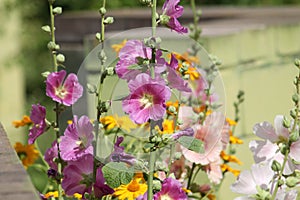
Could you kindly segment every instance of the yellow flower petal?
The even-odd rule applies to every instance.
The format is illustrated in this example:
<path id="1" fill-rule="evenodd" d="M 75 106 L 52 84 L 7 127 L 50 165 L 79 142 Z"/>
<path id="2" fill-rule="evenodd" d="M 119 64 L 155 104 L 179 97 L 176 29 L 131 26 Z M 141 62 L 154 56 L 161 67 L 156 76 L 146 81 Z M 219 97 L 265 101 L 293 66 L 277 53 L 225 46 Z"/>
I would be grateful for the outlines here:
<path id="1" fill-rule="evenodd" d="M 37 149 L 36 151 L 34 144 L 29 145 L 25 145 L 21 144 L 23 143 L 17 142 L 14 146 L 16 153 L 17 151 L 18 156 L 22 162 L 22 163 L 26 170 L 27 168 L 27 167 L 33 164 L 38 159 L 39 155 L 39 153 Z"/>

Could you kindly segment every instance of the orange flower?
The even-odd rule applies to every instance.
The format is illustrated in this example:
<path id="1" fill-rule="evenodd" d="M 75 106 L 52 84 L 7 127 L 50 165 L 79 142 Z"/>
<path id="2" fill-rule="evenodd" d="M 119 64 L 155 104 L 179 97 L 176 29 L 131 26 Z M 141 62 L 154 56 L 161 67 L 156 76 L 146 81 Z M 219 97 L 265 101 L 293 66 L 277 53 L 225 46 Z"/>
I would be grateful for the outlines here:
<path id="1" fill-rule="evenodd" d="M 222 150 L 220 155 L 223 160 L 229 162 L 233 162 L 238 164 L 241 165 L 242 163 L 237 157 L 233 155 L 229 155 L 227 154 L 223 151 Z"/>
<path id="2" fill-rule="evenodd" d="M 119 53 L 120 51 L 125 45 L 127 41 L 126 39 L 121 42 L 122 43 L 112 45 L 111 47 L 113 48 L 116 53 Z"/>
<path id="3" fill-rule="evenodd" d="M 16 151 L 18 156 L 22 162 L 22 163 L 26 170 L 30 165 L 32 165 L 37 160 L 39 156 L 39 152 L 38 151 L 35 147 L 34 144 L 28 145 L 24 145 L 19 142 L 18 142 L 14 145 L 15 151 Z"/>
<path id="4" fill-rule="evenodd" d="M 240 170 L 237 170 L 232 168 L 228 165 L 227 164 L 223 164 L 221 165 L 221 169 L 223 172 L 227 172 L 227 171 L 232 173 L 234 176 L 238 176 L 240 174 Z"/>
<path id="5" fill-rule="evenodd" d="M 231 126 L 236 126 L 237 124 L 237 122 L 236 121 L 229 118 L 226 118 L 227 123 Z"/>
<path id="6" fill-rule="evenodd" d="M 243 144 L 243 140 L 242 140 L 237 137 L 232 135 L 232 131 L 230 129 L 229 134 L 230 132 L 230 138 L 229 139 L 231 144 Z"/>
<path id="7" fill-rule="evenodd" d="M 16 120 L 11 123 L 15 126 L 13 127 L 17 128 L 22 127 L 27 125 L 31 125 L 32 123 L 32 122 L 29 116 L 25 115 L 24 115 L 22 120 Z"/>

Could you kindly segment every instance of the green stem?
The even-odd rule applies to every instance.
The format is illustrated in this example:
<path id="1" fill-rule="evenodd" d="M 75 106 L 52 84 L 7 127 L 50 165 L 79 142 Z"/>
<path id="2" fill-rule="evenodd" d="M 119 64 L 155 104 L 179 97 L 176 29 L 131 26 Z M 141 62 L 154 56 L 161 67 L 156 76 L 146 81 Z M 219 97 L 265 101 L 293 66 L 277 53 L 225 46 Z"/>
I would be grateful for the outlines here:
<path id="1" fill-rule="evenodd" d="M 53 44 L 56 44 L 55 33 L 55 27 L 54 23 L 55 25 L 54 19 L 55 17 L 53 11 L 53 3 L 52 5 L 49 1 L 50 15 L 51 23 L 50 27 L 51 31 L 50 33 L 51 37 L 51 42 L 52 40 Z M 56 51 L 54 50 L 51 51 L 52 55 L 52 57 L 54 69 L 55 72 L 59 71 L 58 70 L 58 65 L 56 55 Z"/>
<path id="2" fill-rule="evenodd" d="M 153 198 L 153 179 L 155 164 L 155 151 L 151 151 L 150 153 L 149 166 L 149 174 L 147 183 L 148 187 L 147 199 L 150 200 L 154 199 Z M 155 37 L 156 33 L 156 12 L 157 0 L 153 0 L 152 5 L 152 10 L 151 8 L 152 16 L 152 37 Z M 155 78 L 155 74 L 154 71 L 155 71 L 154 67 L 155 63 L 155 59 L 156 49 L 153 48 L 152 51 L 152 56 L 150 70 L 151 74 L 151 78 Z M 152 130 L 151 129 L 150 132 L 150 138 L 153 134 Z M 154 122 L 151 119 L 150 124 Z M 150 127 L 152 127 L 151 125 Z"/>
<path id="3" fill-rule="evenodd" d="M 189 189 L 191 185 L 192 175 L 193 177 L 193 172 L 196 166 L 196 165 L 197 164 L 193 163 L 191 170 L 189 174 L 188 182 L 187 185 L 187 189 Z"/>
<path id="4" fill-rule="evenodd" d="M 288 159 L 288 157 L 289 151 L 286 151 L 284 159 L 281 170 L 280 171 L 276 185 L 273 193 L 272 196 L 271 200 L 275 200 L 279 187 L 279 183 L 282 177 L 285 166 Z"/>

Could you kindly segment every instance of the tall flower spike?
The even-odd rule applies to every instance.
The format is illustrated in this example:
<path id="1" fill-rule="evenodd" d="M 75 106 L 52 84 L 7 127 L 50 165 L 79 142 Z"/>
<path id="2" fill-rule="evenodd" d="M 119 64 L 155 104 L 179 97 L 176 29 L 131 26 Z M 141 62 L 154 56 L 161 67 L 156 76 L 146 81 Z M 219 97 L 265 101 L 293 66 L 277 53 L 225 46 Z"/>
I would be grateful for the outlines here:
<path id="1" fill-rule="evenodd" d="M 65 105 L 68 106 L 72 105 L 81 97 L 83 92 L 83 88 L 78 81 L 78 79 L 76 75 L 72 73 L 68 75 L 66 79 L 65 80 L 66 74 L 66 70 L 62 70 L 58 72 L 53 72 L 48 75 L 46 82 L 46 95 L 50 97 L 55 101 Z"/>

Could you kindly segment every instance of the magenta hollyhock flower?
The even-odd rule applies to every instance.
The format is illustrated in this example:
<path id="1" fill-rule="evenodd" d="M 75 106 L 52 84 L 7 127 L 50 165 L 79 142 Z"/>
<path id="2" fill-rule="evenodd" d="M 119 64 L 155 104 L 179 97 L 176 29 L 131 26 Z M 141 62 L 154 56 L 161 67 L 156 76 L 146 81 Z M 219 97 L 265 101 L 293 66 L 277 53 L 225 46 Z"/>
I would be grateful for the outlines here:
<path id="1" fill-rule="evenodd" d="M 29 144 L 33 144 L 38 137 L 43 133 L 45 132 L 46 126 L 46 118 L 45 120 L 46 114 L 46 109 L 45 107 L 38 104 L 34 105 L 32 105 L 32 106 L 30 118 L 32 120 L 33 124 L 32 128 L 29 131 L 29 135 L 28 142 Z"/>
<path id="2" fill-rule="evenodd" d="M 105 195 L 111 194 L 115 191 L 105 184 L 105 181 L 100 166 L 97 170 L 96 177 L 96 181 L 95 185 L 92 181 L 93 179 L 93 166 L 94 166 L 93 162 L 94 160 L 93 155 L 87 154 L 75 161 L 69 161 L 67 165 L 63 171 L 64 177 L 62 183 L 62 187 L 67 195 L 72 195 L 78 193 L 84 195 L 84 193 L 91 193 L 93 185 L 95 186 L 95 191 L 96 197 L 100 198 Z"/>
<path id="3" fill-rule="evenodd" d="M 217 161 L 220 157 L 220 153 L 223 149 L 225 145 L 224 143 L 226 140 L 228 134 L 229 136 L 229 127 L 225 120 L 225 116 L 219 112 L 213 112 L 212 114 L 208 115 L 203 124 L 203 125 L 194 125 L 195 132 L 194 137 L 204 142 L 204 153 L 199 153 L 189 150 L 183 146 L 182 148 L 184 157 L 191 162 L 198 164 L 206 165 Z"/>
<path id="4" fill-rule="evenodd" d="M 135 163 L 136 159 L 135 160 L 134 156 L 127 154 L 124 151 L 124 147 L 120 146 L 124 139 L 123 137 L 117 137 L 116 143 L 114 145 L 114 150 L 111 154 L 110 157 L 110 161 L 113 162 L 124 162 L 130 165 L 133 165 Z"/>
<path id="5" fill-rule="evenodd" d="M 166 24 L 170 29 L 175 31 L 179 33 L 187 33 L 188 31 L 188 29 L 187 28 L 182 26 L 178 20 L 179 17 L 182 16 L 184 9 L 182 6 L 178 5 L 180 1 L 181 0 L 166 0 L 162 8 L 163 12 L 163 13 L 161 18 L 164 19 L 167 17 L 164 16 L 168 16 L 166 21 L 162 20 L 161 19 L 162 23 L 166 23 Z"/>
<path id="6" fill-rule="evenodd" d="M 48 75 L 46 82 L 46 95 L 50 97 L 55 101 L 65 105 L 68 106 L 72 105 L 81 97 L 83 92 L 83 88 L 78 81 L 78 79 L 76 75 L 72 73 L 68 75 L 66 79 L 65 80 L 66 74 L 66 70 L 62 70 L 58 72 L 53 72 Z"/>
<path id="7" fill-rule="evenodd" d="M 184 78 L 179 75 L 178 75 L 176 70 L 178 67 L 178 61 L 172 53 L 171 56 L 170 64 L 167 64 L 168 68 L 167 69 L 168 73 L 167 78 L 169 86 L 172 88 L 178 89 L 180 91 L 186 92 L 190 92 L 192 91 L 188 84 L 188 81 L 183 79 Z"/>
<path id="8" fill-rule="evenodd" d="M 57 142 L 55 141 L 53 142 L 51 147 L 47 149 L 44 155 L 44 158 L 45 160 L 48 164 L 50 168 L 56 170 L 57 172 L 57 164 L 54 160 L 57 158 L 58 158 Z"/>
<path id="9" fill-rule="evenodd" d="M 93 150 L 92 141 L 94 137 L 93 132 L 93 126 L 90 121 L 90 120 L 87 116 L 83 116 L 78 120 L 77 116 L 74 116 L 74 118 L 72 124 L 68 125 L 64 133 L 64 136 L 61 137 L 61 141 L 59 144 L 60 149 L 61 153 L 61 158 L 66 161 L 75 160 L 76 160 L 86 154 L 93 154 Z"/>
<path id="10" fill-rule="evenodd" d="M 163 181 L 162 185 L 162 189 L 158 192 L 155 194 L 153 199 L 156 200 L 168 199 L 173 200 L 187 200 L 188 198 L 185 192 L 183 191 L 181 183 L 177 180 L 172 178 L 167 178 Z"/>
<path id="11" fill-rule="evenodd" d="M 144 73 L 137 75 L 135 79 L 130 81 L 128 85 L 130 92 L 129 96 L 122 102 L 123 110 L 128 113 L 130 117 L 135 123 L 140 124 L 147 122 L 150 119 L 154 120 L 158 120 L 162 118 L 166 112 L 166 108 L 165 103 L 171 96 L 171 92 L 170 88 L 166 86 L 164 81 L 158 77 L 156 79 L 152 79 L 148 74 Z"/>
<path id="12" fill-rule="evenodd" d="M 150 70 L 140 69 L 142 70 L 134 69 L 129 69 L 129 67 L 134 65 L 138 65 L 142 67 L 149 67 L 149 64 L 147 64 L 147 60 L 149 62 L 152 56 L 152 49 L 146 46 L 145 45 L 142 41 L 138 40 L 131 40 L 127 41 L 124 47 L 120 50 L 119 55 L 119 60 L 117 64 L 116 65 L 116 72 L 119 77 L 128 81 L 135 78 L 137 75 L 141 73 L 141 70 L 149 71 Z M 165 67 L 166 61 L 162 57 L 162 52 L 159 50 L 157 50 L 156 55 L 156 60 L 155 73 L 158 74 L 164 71 L 166 66 Z M 145 63 L 141 63 L 141 59 L 145 60 Z"/>

